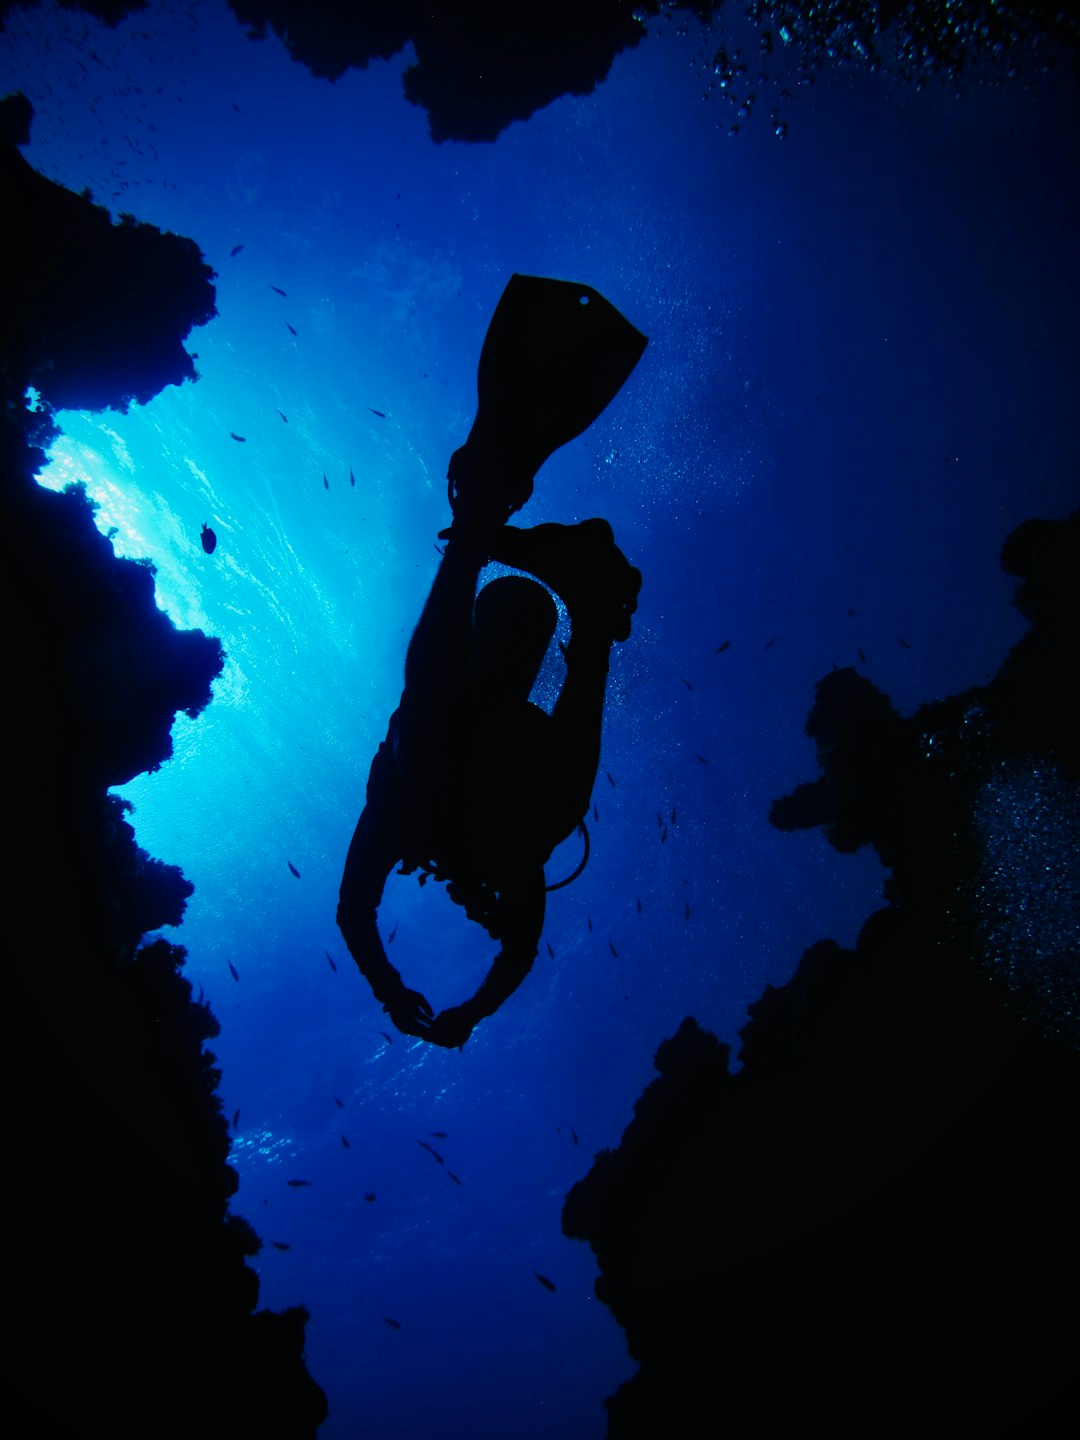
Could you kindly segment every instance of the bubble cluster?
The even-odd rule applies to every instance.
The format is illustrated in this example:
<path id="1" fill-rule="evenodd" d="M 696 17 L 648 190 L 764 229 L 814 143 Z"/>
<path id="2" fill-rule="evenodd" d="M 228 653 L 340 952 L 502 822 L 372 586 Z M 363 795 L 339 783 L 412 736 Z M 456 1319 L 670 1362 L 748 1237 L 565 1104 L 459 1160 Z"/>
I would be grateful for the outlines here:
<path id="1" fill-rule="evenodd" d="M 809 88 L 823 68 L 849 65 L 896 76 L 918 88 L 942 82 L 954 89 L 1031 78 L 1064 63 L 1080 78 L 1080 8 L 1039 0 L 1011 4 L 1009 0 L 789 0 L 749 0 L 734 14 L 718 3 L 673 2 L 643 7 L 642 15 L 691 9 L 709 31 L 699 59 L 705 82 L 705 98 L 716 95 L 731 102 L 744 120 L 753 110 L 756 97 L 767 89 L 790 101 L 791 88 Z M 770 125 L 779 139 L 787 135 L 788 123 L 774 106 L 770 111 Z"/>
<path id="2" fill-rule="evenodd" d="M 1050 761 L 1030 758 L 1022 762 L 999 761 L 978 795 L 974 813 L 974 827 L 980 850 L 980 864 L 971 905 L 988 963 L 1019 999 L 1025 1011 L 1061 1038 L 1080 1046 L 1080 794 Z"/>

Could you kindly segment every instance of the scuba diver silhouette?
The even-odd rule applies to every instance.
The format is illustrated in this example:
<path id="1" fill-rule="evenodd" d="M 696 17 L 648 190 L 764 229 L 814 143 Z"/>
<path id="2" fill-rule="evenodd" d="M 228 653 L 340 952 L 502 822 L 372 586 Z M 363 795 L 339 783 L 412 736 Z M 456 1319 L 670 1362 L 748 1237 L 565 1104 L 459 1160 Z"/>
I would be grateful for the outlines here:
<path id="1" fill-rule="evenodd" d="M 604 519 L 517 529 L 506 522 L 531 496 L 535 473 L 554 450 L 585 430 L 618 392 L 643 352 L 648 340 L 590 286 L 514 274 L 495 309 L 478 364 L 478 412 L 467 440 L 449 461 L 448 496 L 453 518 L 440 564 L 407 652 L 404 691 L 370 768 L 364 807 L 349 848 L 340 891 L 337 924 L 362 975 L 398 1030 L 446 1047 L 462 1047 L 478 1021 L 494 1013 L 527 976 L 537 952 L 545 915 L 545 863 L 556 846 L 584 824 L 599 763 L 602 715 L 611 644 L 628 639 L 642 579 L 615 544 L 611 528 Z M 393 868 L 447 882 L 447 894 L 502 947 L 473 998 L 435 1015 L 424 995 L 406 986 L 387 958 L 376 923 L 385 883 Z M 565 678 L 550 716 L 528 699 L 556 627 L 557 609 L 545 585 L 562 599 L 571 620 Z M 481 571 L 490 559 L 534 577 L 506 576 L 476 590 Z"/>

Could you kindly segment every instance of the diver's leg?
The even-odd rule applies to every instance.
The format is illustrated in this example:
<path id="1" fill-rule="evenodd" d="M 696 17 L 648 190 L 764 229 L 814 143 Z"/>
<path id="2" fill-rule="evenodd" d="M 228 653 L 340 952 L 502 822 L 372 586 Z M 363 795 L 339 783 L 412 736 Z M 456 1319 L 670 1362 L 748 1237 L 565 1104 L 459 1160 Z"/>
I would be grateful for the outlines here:
<path id="1" fill-rule="evenodd" d="M 493 559 L 526 571 L 550 586 L 565 602 L 571 619 L 571 638 L 565 652 L 567 675 L 553 711 L 554 780 L 553 813 L 559 814 L 560 839 L 569 834 L 587 812 L 599 763 L 604 700 L 612 643 L 628 639 L 641 583 L 640 571 L 630 565 L 616 545 L 609 523 L 595 518 L 573 526 L 547 524 L 527 529 L 505 526 L 492 546 Z"/>
<path id="2" fill-rule="evenodd" d="M 616 545 L 610 523 L 600 518 L 592 518 L 573 525 L 548 523 L 525 529 L 506 525 L 489 539 L 488 548 L 491 558 L 532 575 L 554 590 L 568 608 L 572 623 L 595 634 L 607 632 L 609 642 L 627 640 L 641 585 L 641 573 L 629 563 Z"/>
<path id="3" fill-rule="evenodd" d="M 603 712 L 612 640 L 609 634 L 587 631 L 575 625 L 566 652 L 567 673 L 552 713 L 555 759 L 558 777 L 559 839 L 571 833 L 588 811 L 600 760 Z"/>

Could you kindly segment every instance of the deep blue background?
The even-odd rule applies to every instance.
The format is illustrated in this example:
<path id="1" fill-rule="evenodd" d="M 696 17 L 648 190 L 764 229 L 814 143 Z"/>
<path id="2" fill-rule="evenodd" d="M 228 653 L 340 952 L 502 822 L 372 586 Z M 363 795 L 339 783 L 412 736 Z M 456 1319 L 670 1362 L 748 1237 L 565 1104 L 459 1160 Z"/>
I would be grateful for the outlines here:
<path id="1" fill-rule="evenodd" d="M 176 621 L 222 637 L 229 663 L 201 720 L 177 722 L 175 759 L 128 787 L 141 845 L 184 870 L 197 887 L 178 937 L 223 1026 L 217 1052 L 241 1185 L 234 1205 L 269 1242 L 258 1260 L 264 1305 L 308 1305 L 308 1365 L 331 1403 L 325 1437 L 413 1437 L 429 1422 L 451 1437 L 600 1437 L 603 1397 L 633 1370 L 621 1332 L 592 1294 L 592 1253 L 560 1237 L 561 1199 L 600 1148 L 616 1144 L 662 1039 L 689 1013 L 731 1044 L 765 982 L 784 982 L 806 946 L 825 934 L 849 944 L 880 896 L 883 874 L 872 857 L 839 858 L 816 832 L 784 836 L 767 825 L 768 802 L 814 774 L 813 747 L 801 732 L 816 681 L 833 665 L 857 664 L 905 710 L 987 679 L 1023 628 L 996 560 L 1005 534 L 1029 514 L 1061 515 L 1076 501 L 1078 292 L 1075 278 L 1078 154 L 1077 95 L 1065 80 L 964 96 L 836 72 L 788 102 L 785 140 L 757 115 L 730 139 L 731 110 L 709 83 L 705 32 L 663 21 L 589 98 L 562 100 L 485 146 L 430 143 L 424 113 L 401 99 L 403 57 L 331 84 L 311 79 L 274 40 L 252 45 L 219 4 L 209 3 L 108 29 L 49 9 L 16 18 L 0 41 L 0 83 L 25 90 L 38 112 L 28 159 L 50 177 L 197 242 L 217 272 L 219 319 L 190 339 L 202 378 L 124 416 L 67 414 L 46 484 L 85 479 L 121 552 L 154 559 L 161 602 Z M 652 339 L 637 372 L 600 422 L 545 467 L 521 523 L 605 515 L 645 580 L 633 637 L 614 654 L 604 746 L 591 863 L 579 883 L 551 897 L 542 952 L 530 979 L 459 1055 L 391 1034 L 334 929 L 336 887 L 371 756 L 398 697 L 405 646 L 437 562 L 435 534 L 447 521 L 444 466 L 472 423 L 476 361 L 491 311 L 514 270 L 591 283 Z M 494 949 L 436 889 L 394 878 L 382 911 L 395 965 L 439 1007 L 471 994 Z M 212 558 L 198 544 L 204 521 L 220 538 Z M 550 878 L 577 863 L 569 844 Z"/>

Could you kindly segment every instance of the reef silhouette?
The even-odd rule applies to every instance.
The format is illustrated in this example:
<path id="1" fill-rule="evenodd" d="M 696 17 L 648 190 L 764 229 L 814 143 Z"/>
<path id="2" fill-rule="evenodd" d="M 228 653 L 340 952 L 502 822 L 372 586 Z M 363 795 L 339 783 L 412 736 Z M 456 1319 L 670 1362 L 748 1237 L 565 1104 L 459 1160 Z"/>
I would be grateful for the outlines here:
<path id="1" fill-rule="evenodd" d="M 489 0 L 459 0 L 451 6 L 406 0 L 229 0 L 230 7 L 251 40 L 262 41 L 272 32 L 314 77 L 336 81 L 348 71 L 391 59 L 411 43 L 417 59 L 402 73 L 405 98 L 427 110 L 432 141 L 492 142 L 505 129 L 565 95 L 585 96 L 607 77 L 617 55 L 640 44 L 661 20 L 694 27 L 702 48 L 688 79 L 747 119 L 754 109 L 767 110 L 779 136 L 788 132 L 776 106 L 791 99 L 787 84 L 810 85 L 825 68 L 846 65 L 889 74 L 913 84 L 998 84 L 1045 73 L 1061 63 L 1080 76 L 1080 12 L 1051 0 L 1029 0 L 1021 6 L 981 0 L 743 0 L 737 7 L 715 0 L 555 0 L 542 6 L 492 5 Z M 113 27 L 128 16 L 154 9 L 143 0 L 64 0 L 65 9 L 80 10 Z M 0 0 L 0 27 L 13 3 Z"/>
<path id="2" fill-rule="evenodd" d="M 565 1200 L 563 1232 L 591 1243 L 602 1271 L 595 1290 L 622 1326 L 640 1370 L 607 1401 L 610 1438 L 722 1432 L 769 1435 L 822 1425 L 838 1436 L 901 1435 L 942 1428 L 990 1436 L 1065 1433 L 1075 1372 L 1077 1324 L 1057 1303 L 1080 1282 L 1080 1246 L 1075 1227 L 1079 1171 L 1073 1134 L 1080 1098 L 1080 933 L 1072 872 L 1080 849 L 1080 757 L 1072 685 L 1080 633 L 1080 513 L 1062 521 L 1027 521 L 1006 542 L 1002 565 L 1021 580 L 1016 602 L 1033 625 L 988 685 L 924 707 L 904 720 L 871 682 L 846 669 L 823 678 L 807 728 L 816 741 L 822 775 L 774 805 L 771 819 L 782 828 L 823 825 L 831 843 L 845 853 L 871 843 L 889 868 L 888 905 L 868 919 L 852 951 L 825 939 L 806 952 L 789 984 L 767 988 L 742 1032 L 741 1070 L 731 1072 L 728 1048 L 689 1019 L 656 1053 L 657 1079 L 644 1091 L 618 1149 L 603 1153 Z M 1040 868 L 1054 866 L 1049 940 L 1030 929 L 1003 943 L 985 927 L 986 910 L 1003 913 L 978 818 L 986 793 L 1016 768 L 1058 776 L 1057 807 L 1044 807 Z M 1045 904 L 1046 892 L 1029 886 L 1025 905 Z"/>
<path id="3" fill-rule="evenodd" d="M 155 1433 L 310 1437 L 326 1413 L 325 1398 L 303 1365 L 305 1310 L 257 1311 L 258 1277 L 246 1262 L 262 1245 L 249 1223 L 226 1212 L 236 1186 L 214 1055 L 205 1048 L 219 1024 L 182 975 L 184 950 L 161 939 L 139 945 L 145 933 L 179 922 L 192 887 L 177 868 L 152 859 L 137 845 L 122 801 L 106 791 L 169 758 L 174 714 L 199 715 L 224 662 L 220 643 L 198 631 L 178 631 L 154 603 L 153 567 L 117 558 L 81 487 L 55 494 L 36 485 L 58 406 L 123 408 L 195 375 L 182 340 L 215 313 L 212 275 L 194 243 L 127 219 L 114 226 L 105 212 L 34 173 L 13 146 L 27 135 L 32 113 L 23 96 L 0 104 L 0 192 L 5 220 L 5 307 L 0 322 L 0 572 L 9 639 L 4 660 L 12 829 L 6 849 L 9 1103 L 5 1139 L 13 1165 L 9 1213 L 8 1417 L 21 1429 L 74 1434 L 94 1425 L 121 1439 Z"/>
<path id="4" fill-rule="evenodd" d="M 789 85 L 810 86 L 827 67 L 849 66 L 884 72 L 912 84 L 981 85 L 1023 81 L 1062 65 L 1080 77 L 1080 12 L 1047 0 L 1009 6 L 990 0 L 898 0 L 889 4 L 860 0 L 744 0 L 736 7 L 712 0 L 551 0 L 543 6 L 493 5 L 487 0 L 460 0 L 450 7 L 417 0 L 370 0 L 361 6 L 350 0 L 229 0 L 230 7 L 251 41 L 262 41 L 272 32 L 314 77 L 336 81 L 348 71 L 393 58 L 411 43 L 417 59 L 402 72 L 405 99 L 427 110 L 432 141 L 494 142 L 505 129 L 566 95 L 586 96 L 606 79 L 618 54 L 638 46 L 663 20 L 694 29 L 701 47 L 687 78 L 708 97 L 729 105 L 744 124 L 755 110 L 767 112 L 778 137 L 789 130 L 781 111 L 793 98 Z M 65 9 L 80 10 L 113 27 L 128 16 L 154 9 L 142 0 L 64 0 Z M 0 0 L 0 27 L 12 3 Z"/>

